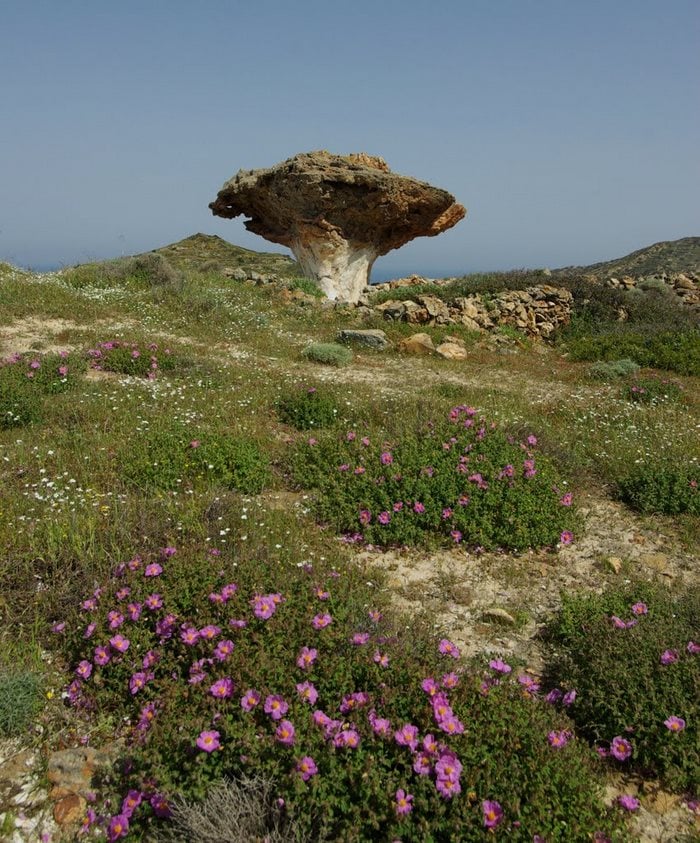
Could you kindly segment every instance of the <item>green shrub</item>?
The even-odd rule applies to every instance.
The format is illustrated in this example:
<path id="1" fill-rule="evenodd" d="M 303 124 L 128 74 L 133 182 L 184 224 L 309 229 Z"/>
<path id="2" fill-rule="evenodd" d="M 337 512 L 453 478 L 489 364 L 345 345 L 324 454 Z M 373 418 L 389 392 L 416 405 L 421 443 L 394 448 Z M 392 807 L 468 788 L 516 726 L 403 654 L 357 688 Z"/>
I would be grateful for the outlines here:
<path id="1" fill-rule="evenodd" d="M 456 646 L 444 638 L 438 645 L 424 626 L 413 623 L 409 632 L 377 610 L 376 598 L 358 568 L 338 573 L 323 565 L 238 560 L 167 548 L 154 558 L 133 557 L 84 601 L 78 617 L 66 625 L 64 649 L 76 673 L 66 692 L 74 706 L 112 714 L 126 743 L 124 764 L 114 766 L 111 786 L 139 801 L 128 820 L 137 839 L 170 812 L 169 802 L 205 805 L 223 778 L 239 782 L 254 776 L 274 784 L 273 796 L 284 803 L 283 821 L 303 840 L 483 841 L 492 837 L 484 825 L 483 801 L 496 800 L 504 813 L 497 825 L 514 840 L 531 841 L 536 833 L 551 841 L 587 840 L 595 831 L 613 833 L 620 819 L 603 808 L 593 772 L 594 753 L 571 736 L 568 717 L 537 698 L 521 680 L 459 670 Z M 412 795 L 412 811 L 403 815 L 397 811 L 399 790 Z M 551 744 L 554 733 L 566 737 L 559 749 Z"/>
<path id="2" fill-rule="evenodd" d="M 158 372 L 166 372 L 173 371 L 186 362 L 167 348 L 160 350 L 157 344 L 153 343 L 148 345 L 114 340 L 99 343 L 96 347 L 88 351 L 88 358 L 93 369 L 119 373 L 133 376 L 154 378 Z"/>
<path id="3" fill-rule="evenodd" d="M 299 278 L 292 279 L 289 284 L 289 289 L 294 290 L 299 290 L 316 298 L 323 298 L 324 294 L 316 282 L 308 278 L 301 277 Z"/>
<path id="4" fill-rule="evenodd" d="M 700 514 L 700 466 L 690 463 L 685 465 L 653 460 L 638 465 L 627 475 L 618 481 L 618 492 L 621 499 L 634 509 L 643 513 L 657 513 L 672 515 L 687 513 L 692 514 Z"/>
<path id="5" fill-rule="evenodd" d="M 622 359 L 605 362 L 598 362 L 592 365 L 589 370 L 590 376 L 596 379 L 603 380 L 610 380 L 625 377 L 638 371 L 640 367 L 637 363 L 629 359 Z"/>
<path id="6" fill-rule="evenodd" d="M 291 462 L 294 479 L 301 487 L 316 490 L 316 512 L 320 520 L 352 538 L 380 545 L 421 543 L 433 537 L 491 548 L 498 547 L 520 549 L 570 542 L 578 524 L 575 510 L 551 461 L 543 455 L 535 456 L 533 449 L 536 439 L 522 445 L 504 435 L 464 404 L 451 409 L 448 422 L 430 424 L 391 443 L 359 435 L 352 429 L 339 438 L 328 436 L 317 442 L 314 438 L 299 446 Z"/>
<path id="7" fill-rule="evenodd" d="M 73 388 L 86 367 L 84 361 L 77 355 L 65 352 L 60 354 L 15 354 L 0 364 L 0 429 L 22 426 L 39 421 L 43 418 L 43 396 L 59 394 Z"/>
<path id="8" fill-rule="evenodd" d="M 9 737 L 23 734 L 31 724 L 41 706 L 41 684 L 39 676 L 31 672 L 0 673 L 0 736 Z"/>
<path id="9" fill-rule="evenodd" d="M 599 335 L 595 334 L 573 337 L 567 343 L 570 358 L 574 360 L 597 360 L 610 361 L 628 357 L 644 367 L 651 367 L 673 371 L 686 375 L 700 375 L 700 331 L 693 329 L 688 330 L 660 331 L 654 334 L 645 334 L 631 330 L 621 330 Z"/>
<path id="10" fill-rule="evenodd" d="M 647 583 L 636 582 L 610 589 L 600 595 L 575 596 L 565 595 L 562 608 L 547 632 L 555 652 L 546 674 L 549 680 L 577 690 L 576 700 L 568 711 L 586 736 L 606 751 L 615 737 L 621 737 L 632 745 L 629 759 L 620 761 L 610 755 L 611 763 L 622 769 L 636 769 L 646 776 L 662 777 L 670 787 L 682 790 L 695 787 L 700 779 L 700 753 L 698 741 L 698 725 L 700 717 L 700 646 L 697 637 L 700 626 L 700 591 L 697 587 L 677 593 Z M 685 729 L 674 733 L 664 724 L 672 715 L 686 722 Z"/>
<path id="11" fill-rule="evenodd" d="M 220 432 L 202 432 L 193 437 L 192 432 L 178 425 L 150 430 L 141 434 L 141 438 L 130 441 L 120 455 L 118 460 L 122 477 L 128 484 L 141 488 L 169 490 L 185 485 L 216 483 L 246 494 L 258 494 L 270 481 L 269 463 L 256 442 L 247 438 Z"/>
<path id="12" fill-rule="evenodd" d="M 346 366 L 352 361 L 353 355 L 351 350 L 341 345 L 334 343 L 313 343 L 302 351 L 302 355 L 308 359 L 314 362 L 340 367 Z"/>
<path id="13" fill-rule="evenodd" d="M 332 426 L 338 420 L 339 407 L 334 397 L 315 388 L 302 385 L 278 400 L 276 408 L 281 421 L 294 427 L 299 430 L 316 429 Z"/>
<path id="14" fill-rule="evenodd" d="M 635 403 L 652 404 L 678 400 L 681 396 L 683 388 L 681 384 L 667 378 L 651 377 L 637 379 L 632 383 L 626 385 L 621 396 Z"/>

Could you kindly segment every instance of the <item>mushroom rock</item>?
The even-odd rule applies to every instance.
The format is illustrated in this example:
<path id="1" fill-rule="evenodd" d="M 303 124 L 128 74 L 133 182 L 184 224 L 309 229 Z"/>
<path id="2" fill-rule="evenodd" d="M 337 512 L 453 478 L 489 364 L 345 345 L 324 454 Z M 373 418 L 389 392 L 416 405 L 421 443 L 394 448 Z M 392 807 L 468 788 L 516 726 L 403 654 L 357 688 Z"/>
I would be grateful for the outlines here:
<path id="1" fill-rule="evenodd" d="M 318 151 L 299 154 L 270 168 L 240 171 L 224 185 L 210 206 L 214 215 L 226 218 L 249 217 L 244 227 L 268 240 L 288 247 L 294 254 L 306 275 L 315 281 L 328 298 L 356 303 L 368 281 L 375 259 L 419 236 L 434 236 L 452 227 L 465 216 L 466 211 L 448 192 L 412 178 L 392 173 L 383 159 L 362 153 L 344 156 Z"/>

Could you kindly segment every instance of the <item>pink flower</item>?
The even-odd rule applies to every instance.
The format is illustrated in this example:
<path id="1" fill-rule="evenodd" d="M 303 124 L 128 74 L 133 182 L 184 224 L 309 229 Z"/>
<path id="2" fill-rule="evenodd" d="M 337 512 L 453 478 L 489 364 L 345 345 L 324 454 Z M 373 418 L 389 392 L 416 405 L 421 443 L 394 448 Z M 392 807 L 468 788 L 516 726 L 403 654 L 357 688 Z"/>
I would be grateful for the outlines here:
<path id="1" fill-rule="evenodd" d="M 318 768 L 313 758 L 309 756 L 304 756 L 298 761 L 295 769 L 300 775 L 303 781 L 307 781 L 312 777 L 317 774 Z"/>
<path id="2" fill-rule="evenodd" d="M 673 649 L 667 649 L 661 654 L 660 659 L 661 664 L 668 665 L 677 662 L 679 658 L 679 654 L 677 650 Z"/>
<path id="3" fill-rule="evenodd" d="M 92 673 L 93 667 L 91 663 L 86 660 L 82 660 L 78 665 L 75 672 L 80 678 L 84 679 L 88 679 Z"/>
<path id="4" fill-rule="evenodd" d="M 233 597 L 236 593 L 238 589 L 237 583 L 229 583 L 224 585 L 221 591 L 221 594 L 225 601 L 227 601 Z"/>
<path id="5" fill-rule="evenodd" d="M 130 677 L 129 684 L 130 693 L 134 695 L 145 686 L 149 678 L 147 674 L 143 672 L 136 672 Z"/>
<path id="6" fill-rule="evenodd" d="M 186 644 L 191 646 L 196 643 L 200 636 L 199 632 L 196 628 L 192 627 L 183 627 L 180 636 L 181 640 Z"/>
<path id="7" fill-rule="evenodd" d="M 382 654 L 380 651 L 376 650 L 373 656 L 373 661 L 381 667 L 384 668 L 388 668 L 390 661 L 388 654 Z"/>
<path id="8" fill-rule="evenodd" d="M 438 778 L 435 783 L 436 789 L 441 796 L 446 799 L 450 799 L 461 792 L 461 785 L 458 779 L 444 778 Z"/>
<path id="9" fill-rule="evenodd" d="M 610 617 L 614 627 L 618 629 L 626 629 L 626 623 L 622 619 L 615 615 Z"/>
<path id="10" fill-rule="evenodd" d="M 209 624 L 200 629 L 199 632 L 200 637 L 205 640 L 213 640 L 221 634 L 221 628 L 213 624 Z"/>
<path id="11" fill-rule="evenodd" d="M 636 615 L 646 615 L 648 612 L 648 608 L 645 603 L 640 601 L 636 603 L 631 607 L 631 611 Z"/>
<path id="12" fill-rule="evenodd" d="M 126 836 L 129 830 L 129 819 L 124 813 L 111 817 L 109 823 L 107 831 L 107 840 L 111 843 L 120 839 Z"/>
<path id="13" fill-rule="evenodd" d="M 430 756 L 424 752 L 419 752 L 414 756 L 413 769 L 418 775 L 429 775 L 432 771 L 432 766 Z"/>
<path id="14" fill-rule="evenodd" d="M 313 684 L 309 682 L 305 682 L 296 684 L 296 689 L 301 699 L 305 702 L 314 705 L 318 698 L 318 694 L 317 690 Z"/>
<path id="15" fill-rule="evenodd" d="M 396 813 L 400 816 L 409 814 L 413 809 L 412 802 L 414 797 L 410 794 L 408 794 L 402 789 L 397 789 L 395 796 L 395 802 L 394 806 Z"/>
<path id="16" fill-rule="evenodd" d="M 370 523 L 372 518 L 370 510 L 365 509 L 360 510 L 359 518 L 361 525 L 366 525 Z"/>
<path id="17" fill-rule="evenodd" d="M 409 746 L 412 751 L 416 750 L 418 743 L 418 729 L 415 725 L 406 723 L 402 728 L 395 732 L 394 737 L 397 744 L 404 746 Z"/>
<path id="18" fill-rule="evenodd" d="M 416 514 L 423 514 L 425 511 L 425 507 L 423 503 L 419 501 L 415 501 L 417 502 L 414 502 L 413 509 Z"/>
<path id="19" fill-rule="evenodd" d="M 689 641 L 687 645 L 686 649 L 689 654 L 694 655 L 700 654 L 700 644 L 693 641 Z"/>
<path id="20" fill-rule="evenodd" d="M 630 757 L 632 750 L 632 746 L 630 742 L 620 736 L 615 736 L 612 741 L 610 748 L 610 754 L 619 761 L 623 761 Z"/>
<path id="21" fill-rule="evenodd" d="M 460 720 L 452 714 L 444 717 L 439 721 L 439 728 L 448 734 L 452 735 L 455 734 L 462 734 L 464 731 L 464 726 Z"/>
<path id="22" fill-rule="evenodd" d="M 280 695 L 268 695 L 264 704 L 264 711 L 274 720 L 280 720 L 288 710 L 288 704 Z"/>
<path id="23" fill-rule="evenodd" d="M 274 600 L 272 595 L 261 595 L 257 594 L 250 601 L 253 608 L 254 615 L 260 619 L 267 620 L 276 612 L 277 604 Z"/>
<path id="24" fill-rule="evenodd" d="M 494 828 L 499 825 L 503 818 L 503 811 L 501 805 L 496 801 L 486 800 L 482 802 L 483 819 L 483 823 L 486 828 Z"/>
<path id="25" fill-rule="evenodd" d="M 127 607 L 127 614 L 131 621 L 137 621 L 141 615 L 142 609 L 142 605 L 139 603 L 129 603 Z"/>
<path id="26" fill-rule="evenodd" d="M 226 660 L 233 651 L 235 646 L 231 640 L 223 640 L 218 643 L 213 654 L 215 659 L 222 662 Z"/>
<path id="27" fill-rule="evenodd" d="M 293 745 L 295 741 L 295 729 L 293 725 L 290 721 L 285 719 L 280 722 L 275 732 L 275 739 L 280 743 L 287 746 Z"/>
<path id="28" fill-rule="evenodd" d="M 674 715 L 668 717 L 664 722 L 664 724 L 670 731 L 675 732 L 679 732 L 684 730 L 686 726 L 686 723 L 684 719 Z"/>
<path id="29" fill-rule="evenodd" d="M 350 640 L 353 645 L 360 646 L 366 644 L 369 640 L 370 636 L 369 633 L 354 633 Z"/>
<path id="30" fill-rule="evenodd" d="M 499 673 L 504 674 L 509 674 L 512 670 L 511 666 L 504 662 L 500 659 L 494 659 L 489 662 L 489 667 L 493 670 Z"/>
<path id="31" fill-rule="evenodd" d="M 117 635 L 111 638 L 109 642 L 113 649 L 117 650 L 118 652 L 123 653 L 127 651 L 130 645 L 130 641 L 121 634 L 117 634 Z"/>
<path id="32" fill-rule="evenodd" d="M 548 741 L 550 745 L 556 749 L 564 748 L 571 738 L 571 733 L 567 730 L 562 730 L 560 731 L 550 731 L 548 735 Z"/>
<path id="33" fill-rule="evenodd" d="M 438 777 L 442 779 L 450 779 L 455 781 L 459 780 L 463 767 L 456 755 L 452 751 L 448 751 L 441 754 L 435 766 L 435 771 Z"/>
<path id="34" fill-rule="evenodd" d="M 573 541 L 574 537 L 572 532 L 568 530 L 564 530 L 560 536 L 560 543 L 565 546 L 570 545 Z"/>
<path id="35" fill-rule="evenodd" d="M 640 801 L 632 795 L 623 794 L 618 797 L 618 804 L 624 809 L 631 812 L 637 810 L 640 806 Z"/>
<path id="36" fill-rule="evenodd" d="M 220 739 L 220 733 L 215 730 L 203 730 L 195 741 L 198 748 L 208 753 L 215 751 L 221 747 Z"/>
<path id="37" fill-rule="evenodd" d="M 560 498 L 559 503 L 564 506 L 572 506 L 573 496 L 572 492 L 567 492 Z"/>
<path id="38" fill-rule="evenodd" d="M 441 684 L 443 688 L 452 689 L 456 687 L 459 683 L 459 677 L 455 672 L 451 672 L 443 675 L 441 679 Z"/>
<path id="39" fill-rule="evenodd" d="M 314 629 L 320 630 L 325 628 L 332 623 L 332 619 L 331 615 L 327 613 L 318 614 L 312 619 L 311 623 Z"/>
<path id="40" fill-rule="evenodd" d="M 173 546 L 169 546 L 161 549 L 161 554 L 163 558 L 169 558 L 173 556 L 177 553 L 177 549 Z"/>
<path id="41" fill-rule="evenodd" d="M 300 652 L 296 662 L 297 666 L 303 670 L 307 670 L 312 667 L 318 655 L 318 650 L 304 646 Z"/>
<path id="42" fill-rule="evenodd" d="M 160 575 L 163 571 L 162 566 L 158 563 L 153 563 L 148 564 L 144 571 L 144 577 L 155 577 Z"/>
<path id="43" fill-rule="evenodd" d="M 333 741 L 335 747 L 348 747 L 352 749 L 357 748 L 360 742 L 360 734 L 354 729 L 344 729 L 337 733 Z"/>
<path id="44" fill-rule="evenodd" d="M 151 610 L 155 610 L 161 608 L 163 604 L 162 597 L 158 594 L 151 594 L 146 598 L 144 602 L 145 606 Z"/>
<path id="45" fill-rule="evenodd" d="M 382 511 L 377 518 L 378 522 L 383 525 L 388 525 L 391 520 L 391 514 L 387 511 Z"/>
<path id="46" fill-rule="evenodd" d="M 256 689 L 248 689 L 243 695 L 241 699 L 241 706 L 245 711 L 249 712 L 258 705 L 261 699 L 261 695 Z"/>
<path id="47" fill-rule="evenodd" d="M 386 451 L 381 454 L 380 459 L 382 465 L 389 465 L 393 463 L 393 457 L 391 453 Z"/>
<path id="48" fill-rule="evenodd" d="M 215 698 L 223 699 L 231 697 L 233 690 L 233 682 L 228 676 L 215 681 L 210 687 L 209 692 Z"/>
<path id="49" fill-rule="evenodd" d="M 459 649 L 453 642 L 445 638 L 439 642 L 438 649 L 441 654 L 451 656 L 452 658 L 459 659 L 461 654 Z"/>

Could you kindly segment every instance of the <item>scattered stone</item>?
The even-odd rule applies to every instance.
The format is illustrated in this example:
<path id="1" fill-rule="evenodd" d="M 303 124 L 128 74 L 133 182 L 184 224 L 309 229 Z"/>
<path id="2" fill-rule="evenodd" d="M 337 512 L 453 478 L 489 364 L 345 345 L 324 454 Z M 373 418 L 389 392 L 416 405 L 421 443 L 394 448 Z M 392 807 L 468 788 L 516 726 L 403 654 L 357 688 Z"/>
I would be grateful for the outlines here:
<path id="1" fill-rule="evenodd" d="M 467 353 L 463 345 L 459 345 L 452 342 L 442 342 L 436 349 L 437 354 L 445 359 L 454 360 L 461 360 L 466 359 Z"/>
<path id="2" fill-rule="evenodd" d="M 608 567 L 613 573 L 618 574 L 620 573 L 622 566 L 622 560 L 618 557 L 613 556 L 607 558 L 606 563 Z"/>
<path id="3" fill-rule="evenodd" d="M 291 249 L 308 277 L 312 278 L 329 298 L 357 303 L 369 281 L 371 268 L 376 258 L 420 236 L 434 236 L 454 226 L 467 214 L 448 192 L 412 178 L 392 173 L 383 159 L 362 153 L 341 156 L 323 150 L 297 155 L 269 169 L 241 170 L 225 184 L 209 207 L 216 216 L 232 219 L 242 214 L 251 218 L 244 223 L 248 230 Z"/>
<path id="4" fill-rule="evenodd" d="M 482 613 L 482 619 L 487 622 L 504 624 L 510 626 L 516 626 L 516 619 L 504 609 L 497 607 L 485 609 Z"/>
<path id="5" fill-rule="evenodd" d="M 428 334 L 422 333 L 418 333 L 404 339 L 400 342 L 398 347 L 400 352 L 411 354 L 431 354 L 436 350 L 432 340 Z"/>
<path id="6" fill-rule="evenodd" d="M 60 826 L 69 826 L 77 824 L 84 817 L 87 804 L 86 800 L 82 797 L 73 793 L 62 798 L 55 803 L 53 812 L 56 823 Z"/>
<path id="7" fill-rule="evenodd" d="M 338 342 L 365 346 L 381 350 L 388 348 L 390 344 L 384 331 L 377 329 L 342 329 L 338 333 L 336 338 Z"/>

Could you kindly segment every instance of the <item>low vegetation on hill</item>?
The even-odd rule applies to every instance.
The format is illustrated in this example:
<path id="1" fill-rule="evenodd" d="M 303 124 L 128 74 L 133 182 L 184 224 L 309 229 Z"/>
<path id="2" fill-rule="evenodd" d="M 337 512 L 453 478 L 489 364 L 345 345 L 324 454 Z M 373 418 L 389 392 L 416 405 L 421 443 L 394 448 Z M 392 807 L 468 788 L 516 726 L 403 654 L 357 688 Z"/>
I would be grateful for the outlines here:
<path id="1" fill-rule="evenodd" d="M 69 790 L 81 810 L 64 834 L 111 840 L 489 840 L 498 835 L 521 841 L 635 840 L 652 815 L 649 781 L 675 799 L 676 823 L 691 832 L 700 770 L 697 748 L 700 659 L 697 549 L 700 538 L 699 339 L 695 312 L 664 292 L 594 287 L 579 275 L 555 279 L 573 293 L 572 319 L 545 343 L 502 328 L 480 333 L 455 325 L 420 326 L 436 346 L 447 337 L 464 352 L 459 359 L 408 355 L 398 345 L 416 325 L 383 320 L 368 308 L 335 307 L 313 295 L 280 255 L 249 259 L 239 249 L 197 236 L 153 253 L 39 276 L 0 264 L 0 733 L 46 753 L 79 745 L 110 747 L 119 760 L 93 780 L 94 800 Z M 439 572 L 437 601 L 454 606 L 450 620 L 421 592 L 416 613 L 400 598 L 425 558 L 451 558 L 484 581 L 500 566 L 510 572 L 507 592 L 518 607 L 489 606 L 475 618 L 469 638 L 457 634 L 461 583 Z M 555 282 L 546 275 L 521 272 L 459 279 L 429 292 L 447 297 Z M 676 560 L 670 572 L 639 563 L 637 535 L 663 535 Z M 596 516 L 601 511 L 632 522 L 628 557 L 611 562 L 602 536 L 623 529 Z M 536 601 L 545 578 L 571 576 L 585 563 L 590 574 L 547 604 Z M 382 328 L 387 340 L 376 348 L 336 342 L 341 329 Z M 0 808 L 0 834 L 14 832 L 21 808 L 9 798 Z M 235 280 L 223 270 L 243 266 L 278 281 Z"/>

